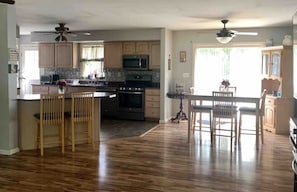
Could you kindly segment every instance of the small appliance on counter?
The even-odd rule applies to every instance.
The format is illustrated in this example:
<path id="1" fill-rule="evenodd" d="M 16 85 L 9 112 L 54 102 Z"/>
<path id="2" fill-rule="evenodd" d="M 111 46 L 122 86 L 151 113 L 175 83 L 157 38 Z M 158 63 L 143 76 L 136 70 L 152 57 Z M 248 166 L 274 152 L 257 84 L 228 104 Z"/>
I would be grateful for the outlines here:
<path id="1" fill-rule="evenodd" d="M 52 84 L 56 84 L 56 83 L 60 78 L 58 74 L 53 74 L 52 77 Z"/>
<path id="2" fill-rule="evenodd" d="M 51 76 L 47 75 L 41 75 L 40 78 L 40 83 L 43 85 L 51 84 L 52 82 Z"/>

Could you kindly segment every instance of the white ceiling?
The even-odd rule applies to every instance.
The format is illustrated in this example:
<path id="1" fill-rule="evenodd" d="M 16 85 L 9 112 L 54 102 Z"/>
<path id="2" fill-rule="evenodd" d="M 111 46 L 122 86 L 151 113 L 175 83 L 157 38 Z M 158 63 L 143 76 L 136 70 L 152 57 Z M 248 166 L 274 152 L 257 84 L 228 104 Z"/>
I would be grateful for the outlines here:
<path id="1" fill-rule="evenodd" d="M 297 9 L 297 0 L 211 0 L 207 1 L 197 0 L 16 0 L 17 23 L 20 27 L 20 34 L 28 34 L 33 31 L 53 31 L 59 22 L 65 23 L 71 31 L 100 30 L 130 29 L 135 28 L 167 28 L 172 30 L 211 29 L 219 29 L 223 27 L 219 20 L 224 19 L 230 19 L 227 28 L 269 27 L 274 26 L 289 26 L 292 22 L 292 17 Z"/>

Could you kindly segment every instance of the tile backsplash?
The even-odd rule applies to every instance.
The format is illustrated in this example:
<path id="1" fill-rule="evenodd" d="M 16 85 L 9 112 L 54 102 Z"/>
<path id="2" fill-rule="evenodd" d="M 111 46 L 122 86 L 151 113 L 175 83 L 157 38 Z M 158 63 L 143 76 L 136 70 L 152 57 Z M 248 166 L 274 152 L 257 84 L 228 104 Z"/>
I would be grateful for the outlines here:
<path id="1" fill-rule="evenodd" d="M 157 69 L 146 71 L 127 71 L 120 69 L 106 69 L 105 72 L 105 80 L 108 81 L 125 81 L 125 76 L 128 74 L 150 75 L 152 75 L 152 81 L 156 83 L 160 83 L 160 71 L 161 70 Z M 79 68 L 45 68 L 40 70 L 44 71 L 40 74 L 48 75 L 57 74 L 59 75 L 61 79 L 81 79 L 84 77 L 81 77 Z"/>

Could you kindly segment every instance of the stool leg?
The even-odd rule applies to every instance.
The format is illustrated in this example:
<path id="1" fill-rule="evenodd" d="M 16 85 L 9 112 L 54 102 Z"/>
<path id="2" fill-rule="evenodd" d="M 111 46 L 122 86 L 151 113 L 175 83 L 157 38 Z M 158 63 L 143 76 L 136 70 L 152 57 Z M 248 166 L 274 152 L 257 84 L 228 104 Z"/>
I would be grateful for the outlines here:
<path id="1" fill-rule="evenodd" d="M 43 150 L 44 144 L 43 132 L 44 130 L 43 129 L 43 125 L 40 125 L 40 133 L 39 137 L 40 143 L 40 155 L 43 156 L 44 154 L 44 148 Z"/>
<path id="2" fill-rule="evenodd" d="M 75 150 L 75 132 L 74 134 L 75 130 L 74 126 L 75 126 L 73 119 L 72 121 L 71 119 L 71 133 L 72 137 L 71 138 L 72 148 L 72 152 L 76 151 Z"/>
<path id="3" fill-rule="evenodd" d="M 238 141 L 239 143 L 241 138 L 241 134 L 242 120 L 242 115 L 240 112 L 239 118 L 239 122 L 238 135 Z"/>

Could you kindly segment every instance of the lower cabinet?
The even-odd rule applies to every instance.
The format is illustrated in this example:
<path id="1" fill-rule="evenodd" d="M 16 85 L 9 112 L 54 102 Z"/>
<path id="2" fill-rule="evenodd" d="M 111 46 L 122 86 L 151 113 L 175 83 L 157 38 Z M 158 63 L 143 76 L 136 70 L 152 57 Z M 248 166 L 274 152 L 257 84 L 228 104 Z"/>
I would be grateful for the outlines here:
<path id="1" fill-rule="evenodd" d="M 35 94 L 46 94 L 50 93 L 50 94 L 54 93 L 58 93 L 58 86 L 56 85 L 32 85 L 32 93 Z M 96 88 L 94 87 L 72 86 L 65 86 L 64 89 L 64 93 L 82 92 L 86 91 L 95 92 L 96 90 Z"/>
<path id="2" fill-rule="evenodd" d="M 145 118 L 148 119 L 160 119 L 160 89 L 158 88 L 146 88 L 145 91 Z"/>
<path id="3" fill-rule="evenodd" d="M 263 121 L 264 129 L 270 132 L 277 134 L 288 134 L 289 132 L 289 120 L 290 118 L 293 114 L 293 98 L 283 98 L 271 96 L 267 96 L 265 100 L 264 118 Z"/>
<path id="4" fill-rule="evenodd" d="M 49 86 L 45 85 L 32 85 L 32 94 L 48 94 L 49 90 Z"/>

